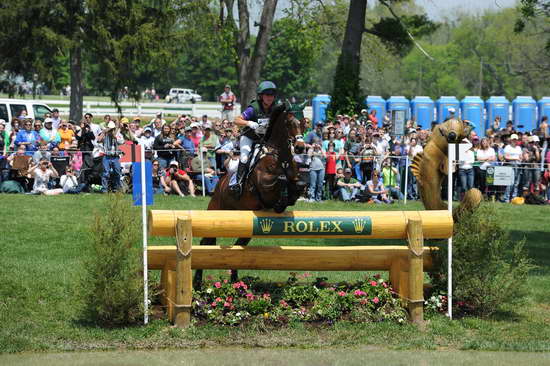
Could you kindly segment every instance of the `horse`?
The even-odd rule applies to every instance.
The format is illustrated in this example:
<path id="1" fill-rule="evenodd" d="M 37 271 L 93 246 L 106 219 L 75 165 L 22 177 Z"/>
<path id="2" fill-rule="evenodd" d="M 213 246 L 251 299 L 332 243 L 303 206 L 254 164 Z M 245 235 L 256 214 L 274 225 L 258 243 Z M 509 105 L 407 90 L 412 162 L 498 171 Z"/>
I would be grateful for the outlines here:
<path id="1" fill-rule="evenodd" d="M 231 176 L 227 174 L 219 180 L 208 206 L 207 210 L 259 210 L 272 209 L 279 214 L 289 206 L 294 205 L 305 187 L 299 179 L 298 169 L 292 155 L 292 144 L 303 147 L 302 133 L 305 129 L 304 123 L 289 115 L 285 103 L 275 107 L 271 115 L 269 126 L 264 139 L 260 144 L 259 151 L 260 156 L 254 160 L 254 151 L 250 153 L 249 168 L 246 179 L 243 185 L 243 193 L 238 199 L 230 192 L 229 185 Z M 198 269 L 195 273 L 194 283 L 196 288 L 200 287 L 202 280 L 202 270 Z M 216 245 L 216 238 L 203 238 L 199 245 Z M 246 246 L 250 242 L 251 238 L 238 238 L 234 245 Z M 236 281 L 238 277 L 236 269 L 231 271 L 231 280 Z"/>

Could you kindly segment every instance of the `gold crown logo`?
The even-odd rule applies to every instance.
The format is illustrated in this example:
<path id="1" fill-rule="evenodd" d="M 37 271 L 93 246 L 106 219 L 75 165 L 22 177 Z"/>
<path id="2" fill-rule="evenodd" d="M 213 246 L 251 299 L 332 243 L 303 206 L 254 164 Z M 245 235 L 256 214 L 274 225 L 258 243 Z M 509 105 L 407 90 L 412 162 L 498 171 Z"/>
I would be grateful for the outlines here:
<path id="1" fill-rule="evenodd" d="M 262 230 L 262 232 L 266 234 L 270 232 L 273 226 L 274 222 L 273 220 L 269 219 L 262 219 L 264 220 L 260 220 L 260 226 Z"/>
<path id="2" fill-rule="evenodd" d="M 353 225 L 356 233 L 362 233 L 365 226 L 366 222 L 364 219 L 360 218 L 355 218 L 353 221 Z"/>

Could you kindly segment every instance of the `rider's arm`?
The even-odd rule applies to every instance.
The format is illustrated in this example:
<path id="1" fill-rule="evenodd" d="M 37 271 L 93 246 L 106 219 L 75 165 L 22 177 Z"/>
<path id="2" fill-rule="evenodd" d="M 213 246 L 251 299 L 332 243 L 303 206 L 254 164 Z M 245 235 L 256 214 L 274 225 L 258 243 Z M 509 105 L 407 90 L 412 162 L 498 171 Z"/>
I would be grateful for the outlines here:
<path id="1" fill-rule="evenodd" d="M 252 107 L 248 107 L 243 113 L 235 118 L 234 123 L 236 125 L 240 127 L 248 126 L 249 127 L 253 128 L 257 127 L 257 123 L 253 121 L 249 120 L 253 118 L 254 118 L 254 111 Z"/>

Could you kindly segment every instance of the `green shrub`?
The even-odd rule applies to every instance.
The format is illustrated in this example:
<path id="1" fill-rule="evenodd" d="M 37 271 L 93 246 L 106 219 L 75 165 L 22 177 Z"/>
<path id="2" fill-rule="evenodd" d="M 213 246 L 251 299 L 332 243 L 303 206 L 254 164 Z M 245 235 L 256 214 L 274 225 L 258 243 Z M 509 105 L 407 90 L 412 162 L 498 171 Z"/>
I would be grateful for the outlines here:
<path id="1" fill-rule="evenodd" d="M 105 210 L 101 213 L 96 213 L 94 222 L 91 228 L 91 247 L 87 254 L 84 267 L 84 274 L 81 281 L 81 290 L 84 301 L 84 311 L 86 320 L 104 326 L 118 326 L 132 324 L 142 319 L 143 313 L 143 296 L 142 263 L 140 245 L 140 233 L 139 221 L 128 200 L 121 194 L 113 194 L 108 197 Z"/>
<path id="2" fill-rule="evenodd" d="M 455 225 L 453 240 L 453 304 L 459 312 L 486 317 L 507 306 L 523 302 L 528 296 L 527 277 L 528 273 L 533 267 L 524 249 L 524 241 L 514 241 L 510 239 L 509 234 L 504 228 L 495 206 L 491 204 L 484 204 L 473 212 L 462 215 Z M 447 244 L 445 243 L 435 257 L 434 272 L 430 274 L 436 291 L 446 292 L 447 286 Z"/>

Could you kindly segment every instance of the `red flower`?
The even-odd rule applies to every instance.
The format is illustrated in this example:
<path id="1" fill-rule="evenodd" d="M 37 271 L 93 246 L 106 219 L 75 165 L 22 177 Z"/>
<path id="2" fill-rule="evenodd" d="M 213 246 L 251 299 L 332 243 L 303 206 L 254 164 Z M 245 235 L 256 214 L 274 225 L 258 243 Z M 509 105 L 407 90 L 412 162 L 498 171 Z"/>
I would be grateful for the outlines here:
<path id="1" fill-rule="evenodd" d="M 222 286 L 220 282 L 218 281 L 219 282 L 215 282 L 214 285 L 216 288 L 221 288 L 221 286 Z"/>
<path id="2" fill-rule="evenodd" d="M 377 282 L 376 281 L 372 281 L 371 280 L 370 285 L 374 287 L 377 286 Z"/>

